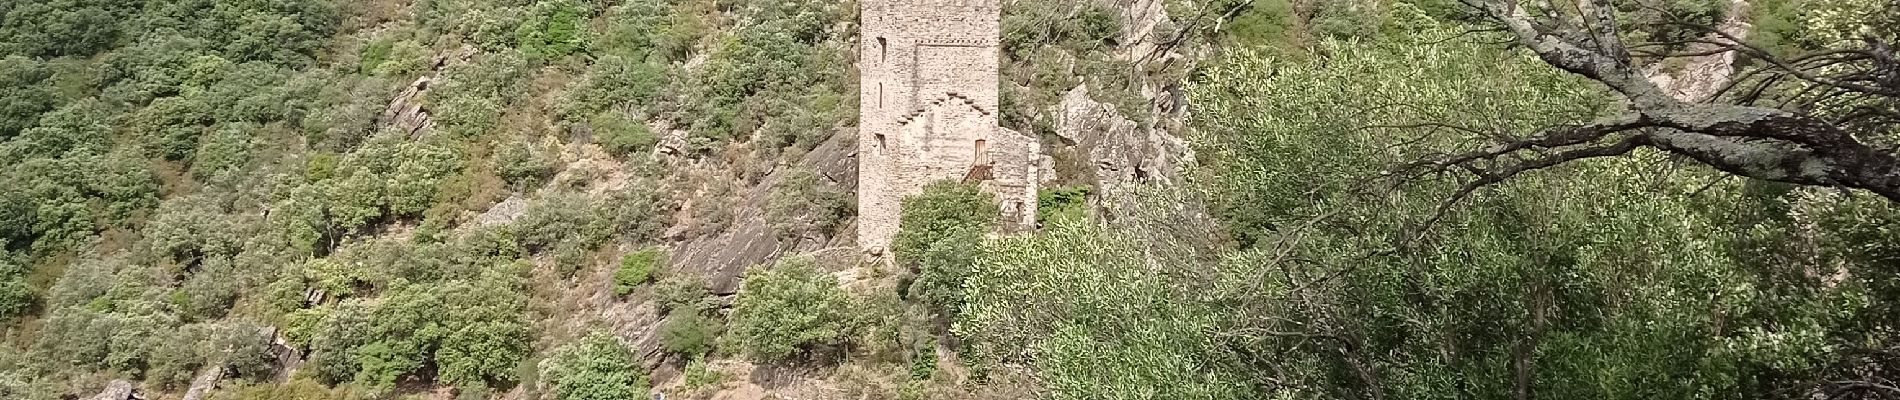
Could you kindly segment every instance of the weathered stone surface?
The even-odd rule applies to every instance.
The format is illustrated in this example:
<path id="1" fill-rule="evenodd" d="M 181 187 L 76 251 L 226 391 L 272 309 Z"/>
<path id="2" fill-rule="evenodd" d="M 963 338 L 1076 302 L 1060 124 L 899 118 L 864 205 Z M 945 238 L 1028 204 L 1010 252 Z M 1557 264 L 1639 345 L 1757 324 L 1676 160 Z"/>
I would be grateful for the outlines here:
<path id="1" fill-rule="evenodd" d="M 217 383 L 221 380 L 226 370 L 222 366 L 214 365 L 204 368 L 193 380 L 182 400 L 201 400 L 207 398 L 212 390 L 216 388 Z"/>
<path id="2" fill-rule="evenodd" d="M 783 255 L 800 254 L 842 245 L 848 246 L 854 241 L 852 237 L 808 238 L 789 242 L 778 237 L 771 228 L 764 211 L 772 189 L 787 169 L 779 168 L 755 185 L 742 191 L 743 198 L 737 205 L 732 222 L 721 231 L 710 235 L 669 234 L 685 241 L 673 244 L 671 262 L 676 268 L 701 271 L 707 276 L 714 292 L 721 295 L 737 292 L 739 278 L 747 268 L 778 258 Z M 855 131 L 842 130 L 806 154 L 796 164 L 819 174 L 825 181 L 837 184 L 839 189 L 847 193 L 857 189 L 859 179 Z M 848 221 L 841 227 L 840 232 L 851 232 Z"/>
<path id="3" fill-rule="evenodd" d="M 422 97 L 433 81 L 433 76 L 425 76 L 419 78 L 397 95 L 377 120 L 377 127 L 384 130 L 379 132 L 400 133 L 412 138 L 417 137 L 433 127 L 434 123 L 431 118 L 429 111 L 423 107 Z"/>
<path id="4" fill-rule="evenodd" d="M 1113 196 L 1137 184 L 1152 183 L 1169 184 L 1180 178 L 1180 167 L 1191 164 L 1193 156 L 1188 143 L 1157 129 L 1145 128 L 1138 123 L 1124 117 L 1111 105 L 1094 101 L 1089 96 L 1088 86 L 1084 85 L 1072 90 L 1064 96 L 1056 111 L 1056 133 L 1066 141 L 1074 143 L 1077 150 L 1086 156 L 1095 167 L 1094 176 L 1099 180 L 1097 189 L 1105 196 Z"/>
<path id="5" fill-rule="evenodd" d="M 126 380 L 114 380 L 109 382 L 105 388 L 98 394 L 88 399 L 90 400 L 142 400 L 143 396 L 139 395 L 134 384 Z"/>
<path id="6" fill-rule="evenodd" d="M 998 197 L 1005 221 L 1015 225 L 1033 226 L 1040 173 L 1040 146 L 1036 138 L 998 127 L 1000 0 L 869 0 L 862 2 L 860 131 L 857 141 L 859 165 L 858 245 L 875 254 L 882 254 L 897 230 L 902 198 L 920 193 L 925 185 L 942 180 L 970 179 Z"/>
<path id="7" fill-rule="evenodd" d="M 466 60 L 474 54 L 474 48 L 464 48 L 455 52 L 438 56 L 432 61 L 430 69 L 427 74 L 418 78 L 395 97 L 381 115 L 377 118 L 375 126 L 380 134 L 388 134 L 401 133 L 412 139 L 420 137 L 428 133 L 434 126 L 430 111 L 424 107 L 424 100 L 431 86 L 438 78 L 443 69 L 451 62 Z"/>
<path id="8" fill-rule="evenodd" d="M 514 194 L 489 209 L 474 219 L 473 225 L 477 227 L 491 227 L 511 223 L 522 216 L 526 211 L 528 203 L 520 194 Z"/>
<path id="9" fill-rule="evenodd" d="M 1717 53 L 1677 58 L 1669 62 L 1657 63 L 1645 68 L 1644 73 L 1651 82 L 1672 96 L 1683 101 L 1696 102 L 1708 99 L 1729 83 L 1734 72 L 1733 65 L 1739 52 L 1725 51 Z M 1716 43 L 1728 42 L 1725 36 L 1746 40 L 1752 26 L 1747 20 L 1751 6 L 1744 0 L 1731 0 L 1725 15 L 1726 19 L 1715 28 L 1721 33 L 1710 33 L 1703 40 Z M 1688 46 L 1687 52 L 1704 53 L 1720 49 L 1719 45 L 1708 43 L 1696 43 Z"/>

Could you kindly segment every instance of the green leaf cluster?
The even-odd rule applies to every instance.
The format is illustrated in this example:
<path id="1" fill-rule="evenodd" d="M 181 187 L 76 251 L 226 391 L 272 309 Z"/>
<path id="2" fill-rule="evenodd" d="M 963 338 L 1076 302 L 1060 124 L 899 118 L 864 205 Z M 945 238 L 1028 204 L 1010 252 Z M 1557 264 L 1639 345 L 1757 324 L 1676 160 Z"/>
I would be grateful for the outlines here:
<path id="1" fill-rule="evenodd" d="M 810 259 L 794 257 L 781 260 L 765 268 L 756 269 L 750 272 L 733 307 L 729 334 L 741 354 L 762 361 L 780 361 L 823 348 L 834 348 L 844 345 L 854 327 L 853 299 L 840 288 L 836 278 L 821 269 Z"/>
<path id="2" fill-rule="evenodd" d="M 993 227 L 1000 212 L 993 196 L 972 185 L 946 181 L 927 185 L 922 193 L 905 199 L 900 217 L 900 231 L 894 236 L 891 250 L 897 262 L 913 270 L 917 274 L 905 290 L 907 295 L 931 305 L 944 315 L 955 315 L 964 304 L 965 279 L 974 271 L 976 258 L 982 254 L 983 239 Z"/>
<path id="3" fill-rule="evenodd" d="M 558 349 L 543 365 L 543 376 L 548 380 L 555 398 L 561 400 L 608 400 L 645 398 L 649 389 L 649 379 L 646 373 L 636 369 L 640 364 L 633 351 L 618 339 L 607 333 L 596 332 L 577 342 Z"/>
<path id="4" fill-rule="evenodd" d="M 623 255 L 618 268 L 614 272 L 614 290 L 616 295 L 623 296 L 630 294 L 635 288 L 645 284 L 652 279 L 654 273 L 662 265 L 664 254 L 661 249 L 651 248 Z"/>

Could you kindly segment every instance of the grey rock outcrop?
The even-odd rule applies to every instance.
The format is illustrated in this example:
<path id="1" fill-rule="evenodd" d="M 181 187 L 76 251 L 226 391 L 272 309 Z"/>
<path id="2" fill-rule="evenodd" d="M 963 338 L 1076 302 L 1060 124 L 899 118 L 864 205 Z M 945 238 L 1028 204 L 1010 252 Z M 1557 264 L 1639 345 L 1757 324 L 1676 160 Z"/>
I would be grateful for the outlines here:
<path id="1" fill-rule="evenodd" d="M 1715 96 L 1717 92 L 1730 83 L 1735 71 L 1734 65 L 1738 55 L 1738 51 L 1723 51 L 1714 53 L 1678 58 L 1674 64 L 1661 62 L 1650 65 L 1643 71 L 1650 81 L 1674 97 L 1686 101 L 1703 101 Z M 1745 0 L 1731 0 L 1726 11 L 1726 19 L 1716 27 L 1719 33 L 1711 33 L 1701 39 L 1710 43 L 1697 43 L 1689 45 L 1686 51 L 1693 53 L 1706 53 L 1720 49 L 1721 45 L 1713 44 L 1726 42 L 1732 38 L 1746 40 L 1753 26 L 1747 19 L 1751 7 Z"/>
<path id="2" fill-rule="evenodd" d="M 198 374 L 193 380 L 182 400 L 201 400 L 207 398 L 212 391 L 223 377 L 226 371 L 224 367 L 217 365 L 207 367 Z"/>
<path id="3" fill-rule="evenodd" d="M 735 203 L 732 222 L 717 233 L 680 238 L 681 242 L 673 243 L 672 264 L 677 268 L 699 272 L 706 276 L 713 292 L 717 294 L 731 294 L 738 290 L 739 280 L 747 268 L 774 260 L 784 255 L 803 254 L 831 247 L 854 246 L 855 221 L 847 221 L 838 227 L 839 237 L 805 238 L 787 241 L 775 234 L 765 216 L 766 205 L 773 187 L 788 169 L 780 167 L 751 187 L 740 192 L 742 199 Z M 830 138 L 803 156 L 796 164 L 819 174 L 824 181 L 833 183 L 846 193 L 856 192 L 858 182 L 856 132 L 848 129 L 837 132 Z"/>
<path id="4" fill-rule="evenodd" d="M 1150 183 L 1170 184 L 1179 179 L 1181 167 L 1192 162 L 1193 155 L 1187 143 L 1158 129 L 1144 127 L 1139 123 L 1125 117 L 1111 105 L 1098 102 L 1090 98 L 1088 86 L 1084 85 L 1067 92 L 1056 111 L 1056 133 L 1083 154 L 1093 166 L 1099 189 L 1104 196 L 1111 196 L 1125 191 L 1134 185 Z"/>
<path id="5" fill-rule="evenodd" d="M 385 132 L 398 132 L 411 138 L 418 137 L 433 127 L 434 123 L 428 110 L 424 108 L 422 98 L 433 81 L 433 77 L 429 76 L 419 78 L 407 87 L 394 98 L 388 107 L 378 118 L 378 123 L 377 127 Z"/>
<path id="6" fill-rule="evenodd" d="M 98 394 L 87 400 L 142 400 L 145 398 L 137 392 L 136 387 L 132 382 L 125 380 L 114 380 L 109 382 L 105 388 Z"/>
<path id="7" fill-rule="evenodd" d="M 473 220 L 473 226 L 480 227 L 489 227 L 503 225 L 511 223 L 523 216 L 528 208 L 528 201 L 519 194 L 515 194 L 496 204 Z"/>
<path id="8" fill-rule="evenodd" d="M 400 133 L 412 139 L 426 135 L 435 125 L 430 112 L 425 106 L 425 97 L 442 72 L 451 62 L 463 61 L 474 55 L 474 48 L 464 48 L 453 53 L 440 55 L 433 59 L 427 74 L 418 78 L 397 95 L 377 118 L 375 126 L 379 133 L 387 134 Z"/>

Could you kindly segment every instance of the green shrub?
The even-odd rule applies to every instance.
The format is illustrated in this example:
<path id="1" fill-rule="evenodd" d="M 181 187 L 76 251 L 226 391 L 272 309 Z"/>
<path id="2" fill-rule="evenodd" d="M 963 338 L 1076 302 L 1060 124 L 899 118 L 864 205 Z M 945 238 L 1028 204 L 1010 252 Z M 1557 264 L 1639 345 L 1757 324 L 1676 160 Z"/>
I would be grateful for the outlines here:
<path id="1" fill-rule="evenodd" d="M 499 125 L 503 109 L 502 102 L 493 98 L 474 95 L 457 95 L 444 92 L 434 103 L 436 112 L 433 116 L 442 130 L 454 138 L 469 139 L 482 137 Z"/>
<path id="2" fill-rule="evenodd" d="M 689 57 L 697 44 L 704 38 L 712 33 L 714 28 L 703 16 L 714 2 L 698 2 L 676 7 L 655 24 L 651 40 L 653 45 L 654 56 L 664 61 L 682 61 Z"/>
<path id="3" fill-rule="evenodd" d="M 501 146 L 497 151 L 495 163 L 496 173 L 506 182 L 517 189 L 526 189 L 544 182 L 554 175 L 557 161 L 553 150 L 525 138 L 517 138 Z"/>
<path id="4" fill-rule="evenodd" d="M 532 203 L 521 218 L 515 222 L 514 232 L 516 244 L 529 253 L 539 253 L 566 248 L 590 250 L 609 239 L 613 233 L 612 221 L 601 216 L 595 202 L 588 199 L 585 195 L 572 193 L 556 193 Z"/>
<path id="5" fill-rule="evenodd" d="M 679 274 L 662 279 L 655 284 L 654 297 L 662 311 L 675 313 L 684 312 L 691 312 L 695 313 L 710 309 L 714 306 L 707 285 L 703 279 L 689 274 Z"/>
<path id="6" fill-rule="evenodd" d="M 27 266 L 10 252 L 0 251 L 0 323 L 5 323 L 29 310 L 38 297 L 26 280 L 28 271 Z"/>
<path id="7" fill-rule="evenodd" d="M 712 369 L 703 357 L 696 357 L 688 362 L 682 373 L 685 387 L 690 391 L 697 391 L 718 386 L 724 383 L 729 377 L 726 373 Z"/>
<path id="8" fill-rule="evenodd" d="M 572 0 L 550 0 L 536 3 L 528 17 L 515 31 L 516 41 L 522 53 L 530 59 L 545 62 L 565 57 L 585 48 L 584 38 L 582 34 L 587 10 L 584 5 Z"/>
<path id="9" fill-rule="evenodd" d="M 329 320 L 331 307 L 325 306 L 316 308 L 295 310 L 284 316 L 284 335 L 288 343 L 301 348 L 309 347 L 321 328 L 320 325 Z"/>
<path id="10" fill-rule="evenodd" d="M 1323 0 L 1312 6 L 1315 10 L 1308 21 L 1309 29 L 1317 36 L 1343 40 L 1360 39 L 1368 39 L 1376 36 L 1384 18 L 1374 5 L 1362 1 L 1352 0 Z"/>
<path id="11" fill-rule="evenodd" d="M 765 210 L 766 218 L 774 232 L 782 239 L 799 239 L 814 238 L 829 234 L 849 213 L 849 201 L 846 193 L 830 184 L 821 176 L 808 168 L 796 167 L 787 171 L 770 192 Z"/>
<path id="12" fill-rule="evenodd" d="M 673 223 L 673 215 L 676 209 L 672 196 L 660 185 L 650 180 L 640 180 L 632 182 L 624 188 L 614 192 L 600 205 L 601 211 L 611 223 L 613 230 L 624 238 L 634 242 L 649 242 L 657 238 Z"/>
<path id="13" fill-rule="evenodd" d="M 707 317 L 697 311 L 687 310 L 687 312 L 673 313 L 660 328 L 660 343 L 667 352 L 679 356 L 697 358 L 710 353 L 721 328 L 717 319 Z"/>
<path id="14" fill-rule="evenodd" d="M 391 389 L 399 378 L 415 374 L 433 364 L 438 382 L 457 384 L 505 379 L 528 354 L 530 335 L 525 318 L 526 296 L 522 293 L 525 270 L 503 263 L 478 272 L 478 278 L 426 284 L 397 284 L 372 301 L 351 298 L 336 306 L 318 326 L 310 344 L 310 362 L 318 376 L 333 382 L 351 381 L 380 390 Z"/>
<path id="15" fill-rule="evenodd" d="M 55 101 L 52 93 L 41 82 L 52 75 L 39 61 L 16 55 L 0 59 L 0 140 L 5 140 L 33 126 L 41 114 L 53 108 Z"/>
<path id="16" fill-rule="evenodd" d="M 607 10 L 605 18 L 607 24 L 603 33 L 592 38 L 590 44 L 597 54 L 641 60 L 646 59 L 651 52 L 656 34 L 663 29 L 664 18 L 669 10 L 669 2 L 660 0 L 634 0 L 622 3 Z"/>
<path id="17" fill-rule="evenodd" d="M 898 263 L 916 271 L 917 277 L 906 289 L 910 296 L 924 300 L 946 315 L 954 315 L 963 303 L 964 280 L 971 272 L 975 259 L 979 256 L 984 236 L 989 232 L 1000 212 L 992 197 L 973 186 L 946 181 L 928 185 L 922 194 L 904 200 L 899 232 L 893 238 L 892 250 Z"/>
<path id="18" fill-rule="evenodd" d="M 200 137 L 207 130 L 206 126 L 212 122 L 209 106 L 200 99 L 193 97 L 166 97 L 154 101 L 149 105 L 135 114 L 132 123 L 135 131 L 148 136 L 142 141 L 168 160 L 181 161 L 187 160 L 195 153 Z"/>
<path id="19" fill-rule="evenodd" d="M 1048 223 L 1057 219 L 1085 219 L 1088 214 L 1087 198 L 1091 191 L 1091 187 L 1083 186 L 1063 187 L 1045 189 L 1038 192 L 1038 211 L 1037 222 L 1042 223 Z"/>
<path id="20" fill-rule="evenodd" d="M 439 201 L 444 183 L 460 171 L 464 159 L 450 147 L 426 143 L 408 142 L 399 146 L 395 154 L 396 159 L 392 170 L 387 173 L 388 179 L 386 207 L 391 215 L 406 217 L 412 217 L 420 215 Z"/>
<path id="21" fill-rule="evenodd" d="M 821 270 L 809 258 L 789 258 L 780 260 L 769 268 L 754 271 L 746 280 L 733 309 L 733 320 L 730 333 L 734 342 L 745 355 L 760 361 L 778 361 L 822 347 L 842 346 L 853 328 L 851 308 L 852 299 L 841 289 L 835 277 Z"/>
<path id="22" fill-rule="evenodd" d="M 181 317 L 189 321 L 214 321 L 226 316 L 238 299 L 241 289 L 237 280 L 240 273 L 227 257 L 212 257 L 200 265 L 197 271 L 188 276 L 175 293 L 181 295 L 182 303 L 176 305 Z"/>
<path id="23" fill-rule="evenodd" d="M 228 174 L 241 169 L 249 161 L 252 139 L 260 128 L 253 124 L 240 123 L 221 126 L 202 138 L 193 157 L 192 174 L 201 179 L 207 179 Z"/>
<path id="24" fill-rule="evenodd" d="M 565 120 L 577 121 L 596 116 L 601 112 L 616 111 L 623 112 L 644 110 L 658 98 L 667 82 L 668 74 L 666 67 L 636 58 L 608 56 L 599 59 L 589 66 L 584 77 L 573 85 L 558 108 L 559 115 Z"/>
<path id="25" fill-rule="evenodd" d="M 383 63 L 388 60 L 393 50 L 396 40 L 386 38 L 371 41 L 365 45 L 359 54 L 359 73 L 366 74 L 372 74 L 375 69 Z"/>
<path id="26" fill-rule="evenodd" d="M 1018 59 L 1026 59 L 1030 53 L 1043 47 L 1052 45 L 1080 50 L 1091 50 L 1106 47 L 1120 33 L 1120 22 L 1114 11 L 1095 3 L 1074 4 L 1061 2 L 1030 2 L 1018 7 L 1005 7 L 1001 22 L 1002 26 L 1001 38 L 1005 54 Z"/>
<path id="27" fill-rule="evenodd" d="M 606 111 L 592 117 L 589 122 L 598 141 L 607 152 L 616 156 L 623 156 L 648 151 L 658 143 L 658 139 L 646 124 L 628 117 L 623 113 L 612 111 Z"/>
<path id="28" fill-rule="evenodd" d="M 401 40 L 385 38 L 370 42 L 363 50 L 360 61 L 360 73 L 367 75 L 404 79 L 408 78 L 427 69 L 429 60 L 428 49 L 411 40 Z"/>
<path id="29" fill-rule="evenodd" d="M 656 247 L 624 255 L 614 275 L 614 290 L 616 295 L 623 296 L 629 294 L 638 286 L 647 283 L 663 261 L 664 256 L 661 250 Z"/>
<path id="30" fill-rule="evenodd" d="M 96 0 L 58 0 L 52 1 L 8 4 L 0 9 L 0 19 L 9 22 L 0 26 L 0 43 L 5 43 L 6 53 L 46 57 L 67 55 L 84 57 L 109 49 L 117 42 L 122 31 L 121 27 L 126 13 L 140 6 L 136 4 Z"/>
<path id="31" fill-rule="evenodd" d="M 611 335 L 603 332 L 596 332 L 578 342 L 561 347 L 543 364 L 545 369 L 541 374 L 551 384 L 556 400 L 617 400 L 645 398 L 649 389 L 649 377 L 643 372 L 638 370 L 640 363 L 634 352 Z"/>

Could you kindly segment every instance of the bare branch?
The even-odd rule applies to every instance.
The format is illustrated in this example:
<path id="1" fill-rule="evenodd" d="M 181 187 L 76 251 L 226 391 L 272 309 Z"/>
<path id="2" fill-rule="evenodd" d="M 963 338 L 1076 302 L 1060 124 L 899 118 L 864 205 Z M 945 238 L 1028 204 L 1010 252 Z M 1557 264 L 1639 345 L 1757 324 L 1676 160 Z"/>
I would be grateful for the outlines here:
<path id="1" fill-rule="evenodd" d="M 1527 13 L 1512 3 L 1492 0 L 1460 0 L 1490 16 L 1548 64 L 1602 83 L 1627 98 L 1635 120 L 1646 126 L 1669 128 L 1631 137 L 1643 139 L 1648 145 L 1682 155 L 1737 175 L 1796 184 L 1838 186 L 1864 189 L 1900 202 L 1900 158 L 1867 145 L 1836 126 L 1813 117 L 1778 109 L 1722 104 L 1697 104 L 1674 98 L 1646 79 L 1631 64 L 1628 51 L 1615 36 L 1615 20 L 1605 0 L 1585 0 L 1580 11 L 1592 18 L 1584 28 L 1593 45 L 1588 47 L 1564 37 L 1577 37 L 1577 27 L 1567 27 L 1559 21 L 1533 22 Z M 1763 59 L 1795 78 L 1829 88 L 1892 97 L 1900 96 L 1899 91 L 1813 74 L 1756 47 L 1727 32 L 1712 29 L 1716 44 Z M 1531 143 L 1510 143 L 1496 148 L 1421 164 L 1429 170 L 1441 170 L 1446 166 L 1496 158 L 1531 147 Z M 1854 57 L 1843 53 L 1805 58 L 1799 62 L 1827 64 Z M 1602 135 L 1585 131 L 1571 132 L 1583 140 L 1569 143 L 1580 144 Z M 1815 101 L 1840 95 L 1825 89 Z M 1495 178 L 1482 177 L 1472 183 L 1494 184 Z M 1470 194 L 1468 189 L 1454 196 L 1454 201 Z M 1766 89 L 1759 87 L 1751 97 Z M 1871 76 L 1854 79 L 1879 79 Z"/>
<path id="2" fill-rule="evenodd" d="M 1478 171 L 1476 179 L 1466 183 L 1440 204 L 1426 220 L 1404 230 L 1399 239 L 1397 247 L 1404 248 L 1421 237 L 1446 216 L 1459 203 L 1481 189 L 1502 182 L 1526 172 L 1550 168 L 1559 165 L 1578 160 L 1624 155 L 1649 143 L 1648 136 L 1639 134 L 1629 136 L 1612 144 L 1607 145 L 1575 149 L 1494 170 Z"/>

